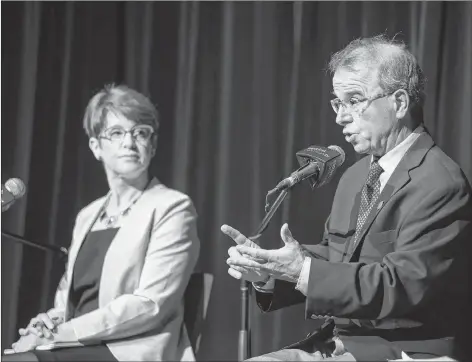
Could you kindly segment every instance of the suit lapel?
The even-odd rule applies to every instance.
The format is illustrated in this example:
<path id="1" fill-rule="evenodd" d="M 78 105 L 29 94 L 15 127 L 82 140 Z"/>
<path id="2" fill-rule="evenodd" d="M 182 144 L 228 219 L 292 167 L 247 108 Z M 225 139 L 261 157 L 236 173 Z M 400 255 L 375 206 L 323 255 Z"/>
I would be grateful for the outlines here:
<path id="1" fill-rule="evenodd" d="M 431 137 L 427 132 L 423 132 L 407 152 L 404 156 L 387 182 L 380 195 L 373 205 L 360 233 L 355 245 L 351 243 L 349 254 L 349 260 L 351 261 L 353 256 L 356 252 L 357 248 L 359 248 L 365 235 L 378 214 L 392 196 L 402 189 L 411 179 L 409 172 L 413 169 L 419 166 L 425 155 L 434 144 L 434 142 Z"/>
<path id="2" fill-rule="evenodd" d="M 365 156 L 354 164 L 351 169 L 348 177 L 346 177 L 346 187 L 342 187 L 337 189 L 330 216 L 330 219 L 336 221 L 328 223 L 327 231 L 335 237 L 331 242 L 329 260 L 335 262 L 343 262 L 348 254 L 348 249 L 351 240 L 355 232 L 358 211 L 360 206 L 361 196 L 361 190 L 367 176 L 370 164 L 370 156 Z"/>

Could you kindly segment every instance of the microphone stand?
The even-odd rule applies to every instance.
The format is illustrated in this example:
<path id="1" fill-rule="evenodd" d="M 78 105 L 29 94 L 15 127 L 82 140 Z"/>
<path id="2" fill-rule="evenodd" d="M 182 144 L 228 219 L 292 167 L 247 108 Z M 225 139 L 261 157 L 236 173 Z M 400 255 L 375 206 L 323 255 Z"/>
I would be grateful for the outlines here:
<path id="1" fill-rule="evenodd" d="M 5 237 L 17 242 L 45 251 L 51 251 L 57 253 L 59 253 L 61 257 L 66 257 L 68 253 L 68 250 L 64 247 L 59 247 L 51 245 L 43 244 L 38 242 L 34 242 L 26 239 L 18 235 L 2 231 L 1 233 L 3 238 L 4 237 Z"/>
<path id="2" fill-rule="evenodd" d="M 241 327 L 239 332 L 238 347 L 238 361 L 242 361 L 248 359 L 251 355 L 250 334 L 249 311 L 250 299 L 251 295 L 250 293 L 251 283 L 243 279 L 242 279 L 240 284 L 241 302 Z M 290 188 L 282 190 L 270 208 L 256 231 L 253 236 L 249 237 L 250 240 L 255 241 L 260 238 L 262 234 L 267 227 L 271 219 L 289 192 Z M 275 191 L 273 189 L 269 194 Z M 266 209 L 267 211 L 267 204 Z"/>

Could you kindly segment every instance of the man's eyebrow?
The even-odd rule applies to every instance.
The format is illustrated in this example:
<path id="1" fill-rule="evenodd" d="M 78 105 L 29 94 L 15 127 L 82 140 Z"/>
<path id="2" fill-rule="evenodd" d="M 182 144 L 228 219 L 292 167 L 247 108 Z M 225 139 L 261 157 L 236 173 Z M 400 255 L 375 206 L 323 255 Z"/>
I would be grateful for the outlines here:
<path id="1" fill-rule="evenodd" d="M 353 90 L 349 91 L 343 92 L 344 98 L 347 98 L 352 96 L 359 95 L 364 96 L 363 92 L 359 90 Z M 337 96 L 334 90 L 332 90 L 331 93 L 333 95 L 337 97 Z"/>

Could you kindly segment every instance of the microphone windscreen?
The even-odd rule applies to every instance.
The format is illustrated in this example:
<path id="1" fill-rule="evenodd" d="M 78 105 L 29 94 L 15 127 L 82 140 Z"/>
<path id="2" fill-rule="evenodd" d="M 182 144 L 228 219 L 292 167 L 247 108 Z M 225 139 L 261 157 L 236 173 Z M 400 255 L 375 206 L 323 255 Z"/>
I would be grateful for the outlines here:
<path id="1" fill-rule="evenodd" d="M 334 145 L 327 147 L 313 145 L 296 153 L 297 158 L 300 166 L 304 166 L 309 162 L 315 162 L 319 167 L 319 173 L 315 176 L 307 178 L 308 181 L 313 189 L 324 185 L 330 182 L 336 171 L 345 161 L 345 153 L 341 147 Z"/>
<path id="2" fill-rule="evenodd" d="M 340 166 L 344 163 L 346 155 L 345 154 L 344 150 L 340 147 L 336 145 L 331 145 L 327 148 L 337 151 L 340 155 L 340 156 L 338 160 L 338 166 Z"/>

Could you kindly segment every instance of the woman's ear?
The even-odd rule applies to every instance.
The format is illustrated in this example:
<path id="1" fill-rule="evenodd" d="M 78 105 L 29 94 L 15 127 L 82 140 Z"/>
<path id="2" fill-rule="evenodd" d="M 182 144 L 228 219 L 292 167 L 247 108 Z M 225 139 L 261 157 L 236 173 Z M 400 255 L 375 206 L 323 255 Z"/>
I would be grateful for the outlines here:
<path id="1" fill-rule="evenodd" d="M 396 117 L 397 119 L 401 119 L 405 117 L 405 116 L 408 111 L 410 103 L 410 98 L 408 94 L 405 90 L 401 89 L 399 89 L 393 94 L 395 98 L 395 107 Z"/>
<path id="2" fill-rule="evenodd" d="M 158 139 L 157 135 L 153 135 L 152 139 L 152 143 L 151 156 L 154 157 L 156 153 L 157 147 L 157 139 Z"/>
<path id="3" fill-rule="evenodd" d="M 96 137 L 91 137 L 89 140 L 89 147 L 97 160 L 100 161 L 101 161 L 101 148 L 98 139 L 94 138 Z"/>

